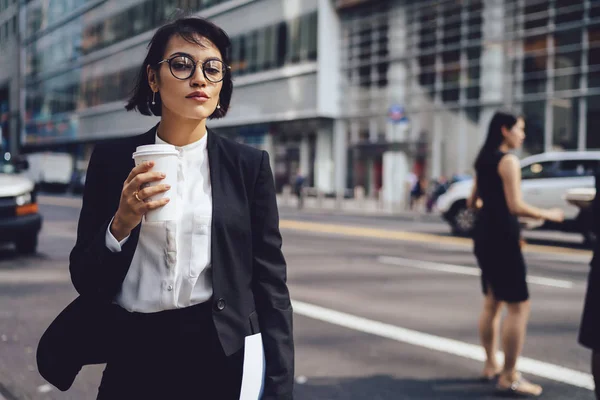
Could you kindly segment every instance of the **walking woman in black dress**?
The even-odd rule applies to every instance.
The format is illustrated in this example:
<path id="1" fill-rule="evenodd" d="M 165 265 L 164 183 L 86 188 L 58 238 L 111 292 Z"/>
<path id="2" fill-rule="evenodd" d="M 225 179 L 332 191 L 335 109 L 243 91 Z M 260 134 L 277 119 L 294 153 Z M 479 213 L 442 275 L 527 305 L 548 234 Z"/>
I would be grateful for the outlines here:
<path id="1" fill-rule="evenodd" d="M 499 391 L 525 395 L 537 396 L 541 394 L 542 388 L 525 380 L 515 368 L 524 343 L 530 308 L 529 295 L 526 280 L 526 266 L 521 250 L 521 237 L 518 216 L 561 222 L 564 217 L 561 209 L 543 210 L 530 206 L 523 201 L 521 193 L 521 173 L 519 159 L 508 152 L 521 146 L 525 137 L 525 119 L 498 111 L 491 120 L 486 141 L 475 162 L 476 181 L 468 204 L 472 207 L 483 202 L 478 214 L 474 235 L 474 251 L 482 272 L 481 281 L 485 300 L 479 323 L 480 338 L 487 357 L 483 373 L 484 378 L 491 380 L 498 376 L 497 387 Z M 500 317 L 502 306 L 506 305 L 508 313 L 504 321 L 501 338 L 505 357 L 504 367 L 500 369 L 495 358 L 500 334 Z"/>
<path id="2" fill-rule="evenodd" d="M 584 346 L 592 350 L 592 372 L 594 376 L 596 397 L 600 400 L 600 296 L 600 240 L 595 247 L 588 280 L 588 285 L 585 303 L 579 336 L 579 342 Z M 596 190 L 597 194 L 593 204 L 593 228 L 596 235 L 600 235 L 600 170 L 596 176 Z"/>

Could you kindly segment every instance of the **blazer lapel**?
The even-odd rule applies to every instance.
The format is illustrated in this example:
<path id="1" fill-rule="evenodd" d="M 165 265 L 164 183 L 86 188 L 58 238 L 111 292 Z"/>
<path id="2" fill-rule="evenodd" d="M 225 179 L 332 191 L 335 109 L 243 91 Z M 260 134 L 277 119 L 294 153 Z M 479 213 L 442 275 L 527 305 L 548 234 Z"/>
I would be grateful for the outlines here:
<path id="1" fill-rule="evenodd" d="M 220 265 L 221 265 L 219 236 L 223 229 L 223 222 L 221 219 L 221 206 L 226 200 L 225 194 L 223 190 L 222 178 L 222 172 L 220 166 L 220 156 L 221 149 L 219 136 L 213 131 L 207 130 L 208 137 L 207 140 L 207 149 L 209 161 L 209 171 L 211 183 L 212 199 L 212 213 L 211 236 L 211 256 L 213 288 L 218 290 L 218 283 L 222 281 Z"/>

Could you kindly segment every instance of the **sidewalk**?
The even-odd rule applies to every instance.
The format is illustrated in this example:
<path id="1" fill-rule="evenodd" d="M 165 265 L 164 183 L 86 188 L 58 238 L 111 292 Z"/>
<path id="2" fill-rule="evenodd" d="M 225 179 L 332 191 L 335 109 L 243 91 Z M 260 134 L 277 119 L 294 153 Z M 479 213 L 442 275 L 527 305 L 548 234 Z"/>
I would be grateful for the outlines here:
<path id="1" fill-rule="evenodd" d="M 423 211 L 411 211 L 407 210 L 386 208 L 383 204 L 374 199 L 366 199 L 362 200 L 350 199 L 344 199 L 307 197 L 304 201 L 304 207 L 300 210 L 297 209 L 298 201 L 296 196 L 277 194 L 278 207 L 283 211 L 305 212 L 309 213 L 343 215 L 362 216 L 366 217 L 387 218 L 412 221 L 433 222 L 443 222 L 441 215 L 435 211 L 431 213 L 427 213 Z"/>

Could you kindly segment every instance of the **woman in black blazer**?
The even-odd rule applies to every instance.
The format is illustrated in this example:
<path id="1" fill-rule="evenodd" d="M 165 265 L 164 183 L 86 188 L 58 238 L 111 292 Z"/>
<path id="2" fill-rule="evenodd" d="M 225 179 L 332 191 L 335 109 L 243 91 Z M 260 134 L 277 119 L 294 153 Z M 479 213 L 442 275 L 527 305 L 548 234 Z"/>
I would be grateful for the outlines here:
<path id="1" fill-rule="evenodd" d="M 592 371 L 594 378 L 596 387 L 595 389 L 596 397 L 600 400 L 600 240 L 595 245 L 594 256 L 591 262 L 587 291 L 579 335 L 579 342 L 584 346 L 592 350 Z M 597 172 L 596 179 L 596 195 L 592 207 L 592 212 L 593 230 L 598 238 L 600 235 L 600 171 Z"/>
<path id="2" fill-rule="evenodd" d="M 182 18 L 160 28 L 153 37 L 127 109 L 161 116 L 160 123 L 145 134 L 97 145 L 90 160 L 76 242 L 70 257 L 71 278 L 80 297 L 59 315 L 40 341 L 37 354 L 40 374 L 65 391 L 83 364 L 107 362 L 98 394 L 98 399 L 145 398 L 237 400 L 240 393 L 245 337 L 261 332 L 265 357 L 265 375 L 262 399 L 292 399 L 294 355 L 292 332 L 292 309 L 286 281 L 286 265 L 282 252 L 274 183 L 267 153 L 220 137 L 206 128 L 206 119 L 224 117 L 229 107 L 233 87 L 228 63 L 229 37 L 220 28 L 201 18 Z M 164 178 L 147 163 L 135 167 L 132 156 L 138 146 L 159 143 L 173 144 L 179 152 L 178 189 L 174 194 L 163 183 L 147 187 L 148 183 Z M 164 206 L 168 200 L 150 200 L 151 196 L 163 193 L 169 198 L 177 196 L 178 220 L 163 223 L 147 222 L 143 217 L 147 212 Z"/>

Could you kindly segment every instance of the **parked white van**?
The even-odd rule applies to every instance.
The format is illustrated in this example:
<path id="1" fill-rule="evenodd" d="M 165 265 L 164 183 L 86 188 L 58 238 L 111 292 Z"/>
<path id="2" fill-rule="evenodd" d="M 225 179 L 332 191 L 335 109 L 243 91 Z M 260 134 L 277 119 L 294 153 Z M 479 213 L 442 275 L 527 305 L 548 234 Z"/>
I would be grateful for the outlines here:
<path id="1" fill-rule="evenodd" d="M 14 243 L 18 252 L 24 254 L 34 253 L 37 249 L 38 237 L 42 224 L 42 218 L 38 211 L 34 182 L 21 172 L 29 167 L 26 160 L 10 163 L 0 157 L 0 243 Z"/>

